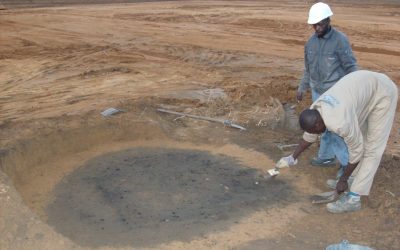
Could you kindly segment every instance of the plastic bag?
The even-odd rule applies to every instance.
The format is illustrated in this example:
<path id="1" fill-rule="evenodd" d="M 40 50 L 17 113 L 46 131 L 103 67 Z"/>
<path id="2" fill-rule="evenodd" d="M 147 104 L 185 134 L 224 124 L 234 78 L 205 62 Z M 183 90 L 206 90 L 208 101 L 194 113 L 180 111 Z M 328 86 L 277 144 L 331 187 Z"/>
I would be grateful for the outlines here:
<path id="1" fill-rule="evenodd" d="M 342 242 L 338 244 L 334 244 L 330 245 L 325 249 L 328 250 L 373 250 L 375 249 L 365 246 L 363 246 L 354 244 L 350 244 L 347 240 L 343 240 Z"/>

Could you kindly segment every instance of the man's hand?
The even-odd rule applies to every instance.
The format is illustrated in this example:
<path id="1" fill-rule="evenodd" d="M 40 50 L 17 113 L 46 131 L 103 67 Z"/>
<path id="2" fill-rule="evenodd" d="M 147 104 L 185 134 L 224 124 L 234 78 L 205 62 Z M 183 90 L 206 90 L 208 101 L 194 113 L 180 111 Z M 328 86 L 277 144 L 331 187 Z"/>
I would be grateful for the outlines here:
<path id="1" fill-rule="evenodd" d="M 302 101 L 303 97 L 303 95 L 304 93 L 300 91 L 298 91 L 296 97 L 298 102 Z"/>
<path id="2" fill-rule="evenodd" d="M 291 156 L 283 157 L 277 162 L 276 167 L 277 168 L 281 168 L 288 167 L 296 165 L 298 161 L 296 161 L 298 160 L 293 158 L 293 155 L 289 155 Z"/>
<path id="3" fill-rule="evenodd" d="M 347 190 L 348 188 L 348 183 L 346 179 L 340 178 L 336 186 L 336 190 L 338 194 L 340 194 Z"/>
<path id="4" fill-rule="evenodd" d="M 336 186 L 336 190 L 339 195 L 348 189 L 348 179 L 352 174 L 355 168 L 357 167 L 358 163 L 358 162 L 356 163 L 348 163 L 348 164 L 344 169 L 344 171 L 338 182 Z"/>

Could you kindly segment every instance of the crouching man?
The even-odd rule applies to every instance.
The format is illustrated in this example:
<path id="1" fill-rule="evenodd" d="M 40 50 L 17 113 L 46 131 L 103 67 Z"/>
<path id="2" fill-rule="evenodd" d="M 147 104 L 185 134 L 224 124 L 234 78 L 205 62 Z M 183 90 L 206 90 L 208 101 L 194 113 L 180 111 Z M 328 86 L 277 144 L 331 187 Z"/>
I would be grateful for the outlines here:
<path id="1" fill-rule="evenodd" d="M 331 142 L 330 146 L 342 166 L 342 170 L 336 181 L 336 190 L 338 194 L 350 190 L 337 201 L 327 204 L 328 211 L 335 213 L 340 213 L 360 210 L 361 206 L 360 196 L 369 194 L 375 174 L 379 165 L 389 137 L 395 114 L 398 96 L 397 86 L 384 74 L 364 70 L 360 70 L 346 75 L 314 102 L 309 109 L 304 110 L 299 117 L 300 126 L 305 132 L 302 139 L 292 155 L 281 158 L 276 167 L 286 167 L 295 165 L 300 154 L 313 143 L 317 141 L 318 135 L 325 132 L 334 134 L 338 139 L 336 144 Z M 348 178 L 352 179 L 351 184 Z"/>

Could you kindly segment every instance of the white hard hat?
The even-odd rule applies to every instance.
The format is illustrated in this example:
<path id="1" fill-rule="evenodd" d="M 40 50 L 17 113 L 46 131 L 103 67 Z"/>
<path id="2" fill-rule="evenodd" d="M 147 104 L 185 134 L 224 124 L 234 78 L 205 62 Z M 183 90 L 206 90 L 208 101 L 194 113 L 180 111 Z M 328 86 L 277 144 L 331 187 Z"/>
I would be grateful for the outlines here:
<path id="1" fill-rule="evenodd" d="M 310 8 L 309 13 L 308 24 L 315 24 L 321 21 L 322 20 L 327 18 L 333 15 L 333 13 L 328 5 L 324 3 L 320 2 L 319 2 L 315 4 Z"/>

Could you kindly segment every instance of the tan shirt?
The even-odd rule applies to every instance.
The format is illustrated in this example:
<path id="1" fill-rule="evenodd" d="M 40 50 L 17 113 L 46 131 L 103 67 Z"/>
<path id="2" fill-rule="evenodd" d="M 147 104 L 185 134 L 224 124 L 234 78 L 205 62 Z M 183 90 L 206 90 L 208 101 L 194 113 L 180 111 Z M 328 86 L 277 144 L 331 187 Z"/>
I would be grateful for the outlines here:
<path id="1" fill-rule="evenodd" d="M 386 75 L 364 70 L 360 70 L 351 73 L 345 76 L 340 80 L 331 88 L 322 95 L 312 104 L 310 108 L 318 110 L 320 113 L 327 129 L 328 130 L 342 137 L 347 145 L 349 152 L 349 163 L 355 163 L 359 162 L 363 155 L 364 149 L 364 139 L 361 131 L 361 127 L 366 126 L 366 122 L 369 115 L 381 98 L 389 98 L 391 90 L 393 92 L 393 83 Z M 312 143 L 317 140 L 318 135 L 305 132 L 303 136 L 304 140 Z M 379 110 L 374 111 L 379 112 Z"/>

